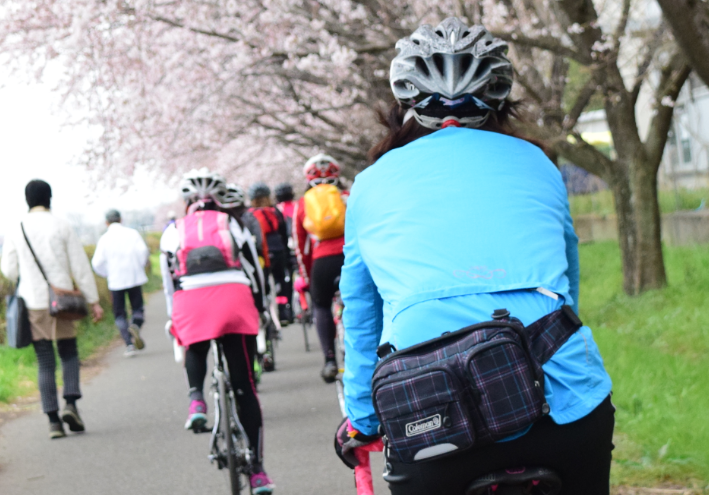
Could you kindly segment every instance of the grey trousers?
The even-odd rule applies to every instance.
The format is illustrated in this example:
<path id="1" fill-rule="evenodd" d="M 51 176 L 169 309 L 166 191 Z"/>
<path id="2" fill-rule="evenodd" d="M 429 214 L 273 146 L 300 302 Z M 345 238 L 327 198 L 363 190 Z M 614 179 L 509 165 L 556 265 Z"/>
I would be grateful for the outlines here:
<path id="1" fill-rule="evenodd" d="M 55 375 L 56 369 L 56 362 L 53 342 L 49 340 L 38 340 L 33 343 L 38 362 L 38 381 L 43 411 L 44 413 L 57 412 L 59 408 Z M 64 386 L 63 397 L 76 399 L 81 398 L 79 374 L 79 362 L 76 338 L 57 340 L 57 349 L 61 360 Z"/>

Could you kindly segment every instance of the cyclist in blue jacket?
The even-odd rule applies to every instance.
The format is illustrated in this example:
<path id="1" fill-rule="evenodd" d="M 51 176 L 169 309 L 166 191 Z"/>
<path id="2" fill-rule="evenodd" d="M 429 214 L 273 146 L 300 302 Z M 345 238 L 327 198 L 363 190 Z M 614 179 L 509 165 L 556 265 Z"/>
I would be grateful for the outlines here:
<path id="1" fill-rule="evenodd" d="M 494 38 L 481 26 L 468 26 L 451 17 L 435 28 L 425 25 L 397 43 L 398 54 L 391 64 L 390 81 L 396 102 L 381 120 L 389 132 L 369 153 L 374 164 L 356 177 L 348 202 L 343 268 L 340 286 L 344 307 L 346 362 L 344 376 L 347 414 L 357 440 L 364 444 L 377 436 L 379 423 L 373 407 L 371 382 L 380 343 L 388 342 L 400 350 L 475 323 L 488 321 L 495 308 L 506 308 L 526 325 L 568 304 L 578 313 L 579 276 L 578 241 L 572 224 L 566 191 L 559 171 L 538 145 L 515 132 L 517 104 L 509 99 L 513 71 L 504 41 Z M 523 465 L 542 465 L 561 474 L 564 494 L 608 495 L 614 413 L 610 399 L 611 383 L 590 329 L 584 326 L 570 337 L 544 366 L 544 392 L 551 412 L 520 435 L 444 458 L 411 465 L 389 459 L 389 472 L 400 477 L 398 483 L 390 483 L 391 494 L 463 493 L 472 480 L 488 472 Z"/>

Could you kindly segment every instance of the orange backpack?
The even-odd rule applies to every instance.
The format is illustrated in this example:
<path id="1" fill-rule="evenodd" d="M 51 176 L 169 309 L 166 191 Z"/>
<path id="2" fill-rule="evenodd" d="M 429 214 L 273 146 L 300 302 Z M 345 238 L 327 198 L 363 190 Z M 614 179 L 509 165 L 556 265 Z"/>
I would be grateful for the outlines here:
<path id="1" fill-rule="evenodd" d="M 320 184 L 313 187 L 305 193 L 304 197 L 305 213 L 305 219 L 302 227 L 320 240 L 324 240 L 344 236 L 345 216 L 345 212 L 346 208 L 342 198 L 340 190 L 334 185 L 330 184 Z"/>

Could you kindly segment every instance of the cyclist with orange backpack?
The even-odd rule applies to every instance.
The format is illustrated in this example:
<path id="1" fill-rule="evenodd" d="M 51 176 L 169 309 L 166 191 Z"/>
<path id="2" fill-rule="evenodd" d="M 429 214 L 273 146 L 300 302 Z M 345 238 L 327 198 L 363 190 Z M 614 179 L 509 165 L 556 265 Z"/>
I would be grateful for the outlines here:
<path id="1" fill-rule="evenodd" d="M 335 381 L 338 371 L 335 353 L 336 326 L 331 308 L 334 295 L 338 289 L 338 282 L 344 260 L 343 250 L 344 242 L 344 202 L 342 198 L 347 196 L 347 191 L 343 191 L 340 182 L 340 167 L 333 157 L 323 154 L 319 154 L 306 161 L 303 171 L 308 183 L 308 190 L 295 206 L 293 217 L 293 233 L 298 264 L 300 273 L 309 287 L 312 299 L 315 324 L 325 361 L 321 376 L 327 384 Z"/>
<path id="2" fill-rule="evenodd" d="M 287 325 L 292 319 L 291 303 L 293 287 L 289 265 L 288 237 L 286 221 L 282 214 L 271 202 L 271 190 L 264 182 L 257 182 L 250 187 L 249 192 L 252 207 L 248 210 L 259 222 L 263 236 L 263 248 L 267 271 L 272 275 L 276 286 L 276 301 L 278 305 L 279 319 L 282 325 Z"/>
<path id="3" fill-rule="evenodd" d="M 182 194 L 186 204 L 186 216 L 165 228 L 160 242 L 162 271 L 169 316 L 172 320 L 171 332 L 178 344 L 186 347 L 185 364 L 191 402 L 185 428 L 199 431 L 207 422 L 203 388 L 211 339 L 220 339 L 229 370 L 233 388 L 238 396 L 238 414 L 253 451 L 252 472 L 250 481 L 252 494 L 271 494 L 275 486 L 263 469 L 263 419 L 253 377 L 253 361 L 259 324 L 259 313 L 264 310 L 262 275 L 254 244 L 250 234 L 238 220 L 219 210 L 229 204 L 224 178 L 204 168 L 189 172 L 184 176 L 181 186 Z"/>

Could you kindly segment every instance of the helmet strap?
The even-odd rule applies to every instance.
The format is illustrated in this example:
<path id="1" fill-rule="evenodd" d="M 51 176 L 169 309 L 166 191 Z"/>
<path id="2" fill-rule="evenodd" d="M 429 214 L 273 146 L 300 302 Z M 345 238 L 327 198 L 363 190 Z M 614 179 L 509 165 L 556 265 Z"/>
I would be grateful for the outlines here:
<path id="1" fill-rule="evenodd" d="M 416 113 L 415 109 L 414 108 L 410 108 L 404 115 L 402 125 L 412 118 L 415 117 Z"/>
<path id="2" fill-rule="evenodd" d="M 187 215 L 192 214 L 199 210 L 203 209 L 205 205 L 205 202 L 201 199 L 200 199 L 190 204 L 187 210 Z"/>

